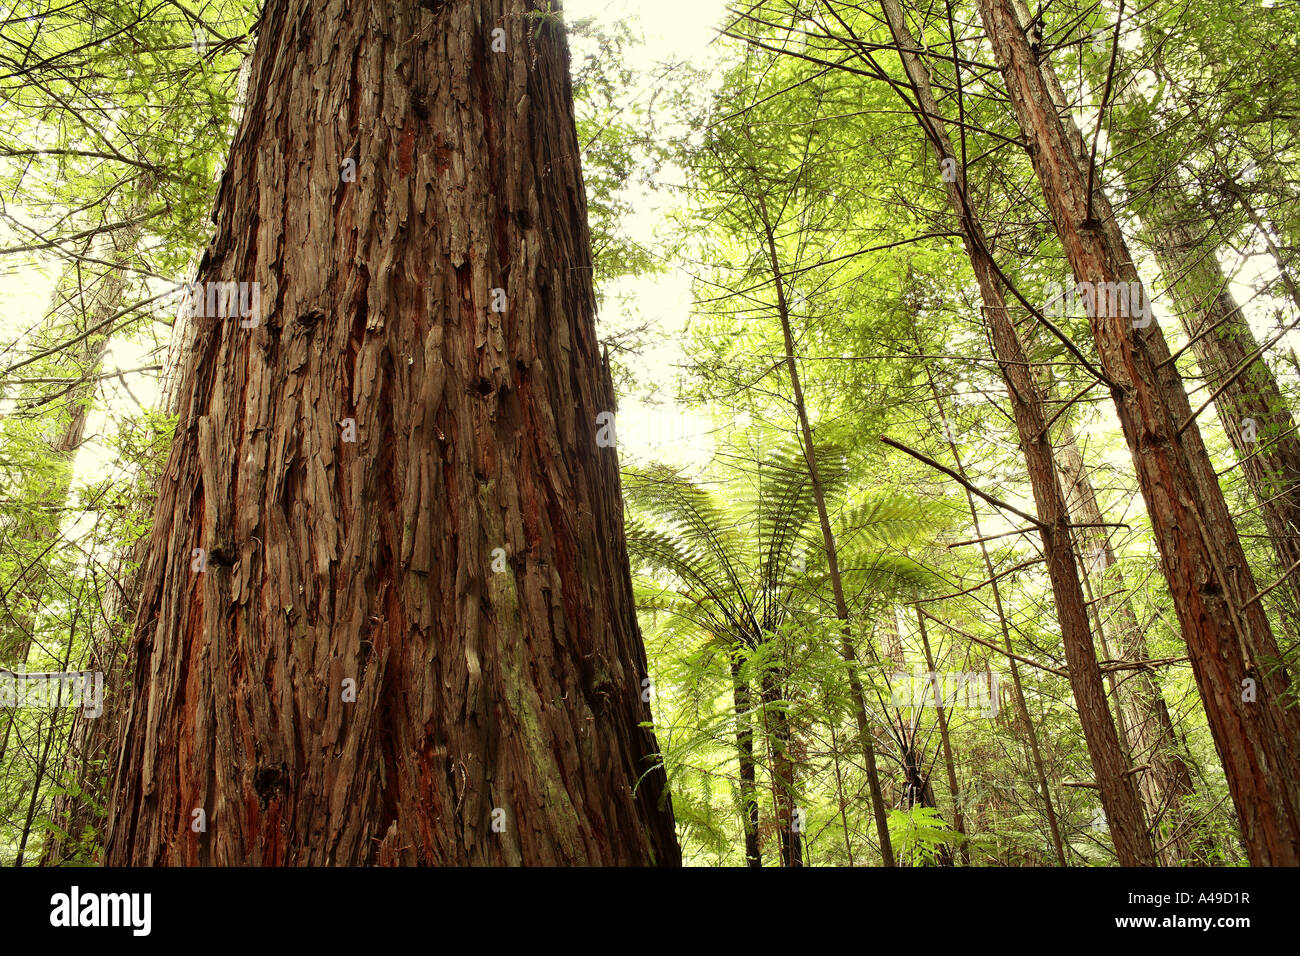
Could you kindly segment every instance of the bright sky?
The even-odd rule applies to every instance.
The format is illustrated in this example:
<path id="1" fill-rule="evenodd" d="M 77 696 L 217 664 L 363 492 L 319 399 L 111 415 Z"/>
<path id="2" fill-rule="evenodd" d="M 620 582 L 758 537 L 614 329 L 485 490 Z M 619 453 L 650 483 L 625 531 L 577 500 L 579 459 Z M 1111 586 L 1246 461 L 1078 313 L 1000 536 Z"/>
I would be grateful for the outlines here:
<path id="1" fill-rule="evenodd" d="M 678 58 L 697 58 L 704 55 L 714 36 L 714 26 L 724 13 L 725 7 L 723 0 L 564 0 L 563 5 L 567 19 L 593 17 L 609 22 L 622 18 L 634 18 L 641 24 L 646 40 L 643 63 L 647 67 L 657 59 Z"/>
<path id="2" fill-rule="evenodd" d="M 648 395 L 621 395 L 616 423 L 620 456 L 625 462 L 659 460 L 678 465 L 701 465 L 712 456 L 711 434 L 718 425 L 708 413 L 687 410 L 675 402 L 674 385 L 684 360 L 683 335 L 692 305 L 690 275 L 676 267 L 666 273 L 624 280 L 608 289 L 602 323 L 621 328 L 645 321 L 652 331 L 645 348 L 637 357 L 620 356 L 641 382 L 647 383 Z M 642 87 L 630 95 L 635 99 L 650 92 L 659 62 L 685 59 L 697 65 L 716 63 L 720 55 L 715 28 L 725 14 L 725 0 L 565 0 L 566 15 L 573 20 L 591 15 L 606 23 L 631 17 L 639 24 L 644 44 L 629 55 L 631 65 L 646 76 Z M 631 194 L 637 211 L 622 224 L 634 240 L 649 245 L 666 211 L 682 199 L 667 189 L 651 195 L 643 190 Z M 684 182 L 684 175 L 665 170 L 664 181 Z"/>

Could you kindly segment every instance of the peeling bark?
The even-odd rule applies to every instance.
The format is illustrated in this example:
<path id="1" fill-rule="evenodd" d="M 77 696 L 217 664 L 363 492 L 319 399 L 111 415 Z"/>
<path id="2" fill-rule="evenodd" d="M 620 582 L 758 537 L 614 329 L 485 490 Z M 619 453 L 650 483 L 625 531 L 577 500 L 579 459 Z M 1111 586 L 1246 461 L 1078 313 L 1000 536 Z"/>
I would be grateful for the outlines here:
<path id="1" fill-rule="evenodd" d="M 596 415 L 613 409 L 612 385 L 597 346 L 585 202 L 562 29 L 524 0 L 460 2 L 268 0 L 251 66 L 248 104 L 217 199 L 216 230 L 198 280 L 261 282 L 262 318 L 252 329 L 235 318 L 200 318 L 182 381 L 179 426 L 160 492 L 133 647 L 135 698 L 124 728 L 107 851 L 109 864 L 677 864 L 681 858 L 642 685 L 647 669 L 634 609 L 615 450 L 597 445 Z M 192 550 L 205 549 L 206 570 L 191 570 Z"/>

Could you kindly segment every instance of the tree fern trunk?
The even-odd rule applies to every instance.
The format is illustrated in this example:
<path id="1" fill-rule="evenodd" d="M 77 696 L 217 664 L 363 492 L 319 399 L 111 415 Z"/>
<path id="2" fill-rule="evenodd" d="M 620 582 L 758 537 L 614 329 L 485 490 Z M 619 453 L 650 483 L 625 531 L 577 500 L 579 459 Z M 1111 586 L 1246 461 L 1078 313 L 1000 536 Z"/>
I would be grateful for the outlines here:
<path id="1" fill-rule="evenodd" d="M 762 862 L 758 831 L 759 819 L 759 806 L 756 784 L 756 772 L 751 712 L 753 708 L 751 687 L 742 674 L 743 660 L 738 651 L 732 651 L 730 667 L 733 685 L 733 701 L 736 720 L 736 740 L 738 767 L 738 792 L 740 797 L 746 866 L 761 867 Z"/>

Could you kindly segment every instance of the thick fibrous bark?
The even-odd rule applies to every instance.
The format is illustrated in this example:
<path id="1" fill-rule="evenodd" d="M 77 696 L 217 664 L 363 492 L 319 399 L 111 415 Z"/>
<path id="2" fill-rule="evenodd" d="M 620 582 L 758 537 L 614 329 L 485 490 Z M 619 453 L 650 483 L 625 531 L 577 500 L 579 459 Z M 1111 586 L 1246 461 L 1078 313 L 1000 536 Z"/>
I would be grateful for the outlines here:
<path id="1" fill-rule="evenodd" d="M 109 864 L 670 864 L 680 862 L 670 808 L 641 689 L 646 672 L 625 551 L 616 452 L 597 443 L 597 414 L 613 409 L 612 387 L 596 343 L 586 212 L 562 29 L 524 0 L 268 1 L 253 59 L 247 109 L 217 201 L 217 232 L 200 269 L 199 280 L 261 282 L 262 317 L 253 329 L 236 319 L 199 319 L 143 581 L 134 655 L 134 701 L 124 732 L 108 848 Z M 204 549 L 206 569 L 192 571 L 192 550 Z"/>
<path id="2" fill-rule="evenodd" d="M 1094 308 L 1088 320 L 1132 456 L 1161 556 L 1162 567 L 1184 633 L 1192 666 L 1253 864 L 1294 865 L 1300 862 L 1300 723 L 1293 708 L 1287 709 L 1288 676 L 1274 667 L 1277 648 L 1242 549 L 1165 340 L 1157 324 L 1137 325 L 1122 310 Z M 1089 197 L 1086 145 L 1070 118 L 1057 112 L 1056 77 L 1031 47 L 1012 0 L 979 0 L 979 8 L 1061 242 L 1076 279 L 1098 290 L 1140 282 L 1109 204 L 1097 181 Z"/>

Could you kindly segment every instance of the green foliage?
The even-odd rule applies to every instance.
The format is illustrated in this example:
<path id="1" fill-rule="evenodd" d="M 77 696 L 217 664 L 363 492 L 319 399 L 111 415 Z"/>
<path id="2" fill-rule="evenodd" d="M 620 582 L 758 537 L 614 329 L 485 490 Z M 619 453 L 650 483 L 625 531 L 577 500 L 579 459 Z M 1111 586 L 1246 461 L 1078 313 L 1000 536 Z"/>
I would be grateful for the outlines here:
<path id="1" fill-rule="evenodd" d="M 952 853 L 965 839 L 943 820 L 937 808 L 916 806 L 907 811 L 892 810 L 888 817 L 891 839 L 896 853 L 900 862 L 910 866 L 933 866 L 938 864 L 944 855 Z"/>

